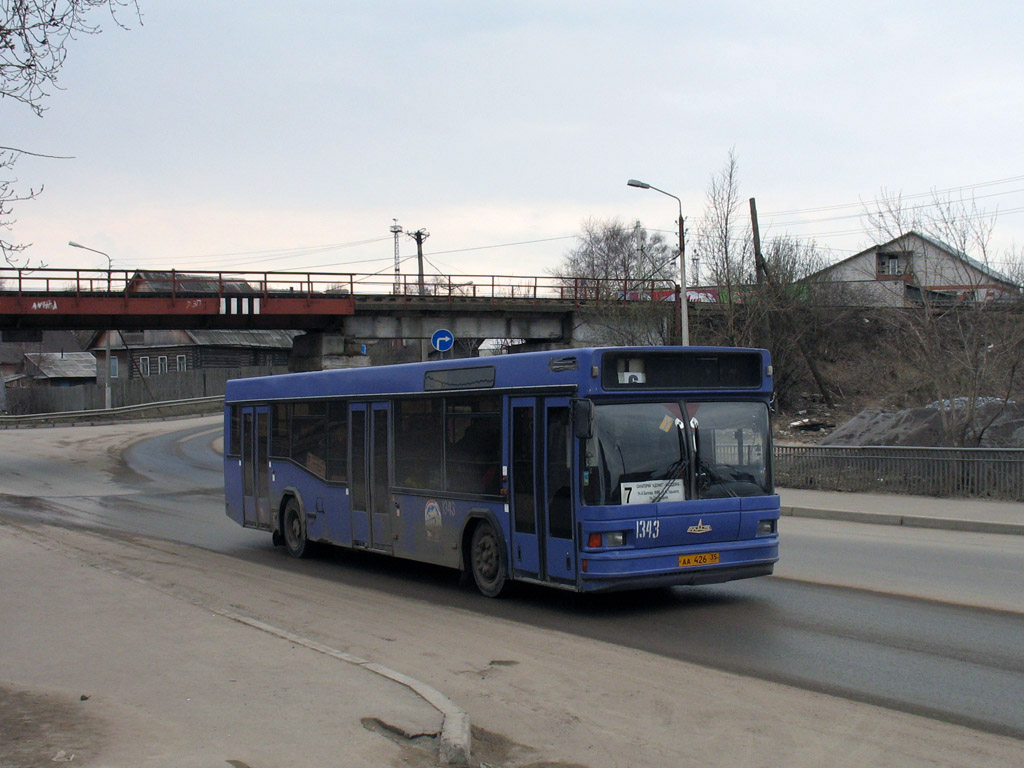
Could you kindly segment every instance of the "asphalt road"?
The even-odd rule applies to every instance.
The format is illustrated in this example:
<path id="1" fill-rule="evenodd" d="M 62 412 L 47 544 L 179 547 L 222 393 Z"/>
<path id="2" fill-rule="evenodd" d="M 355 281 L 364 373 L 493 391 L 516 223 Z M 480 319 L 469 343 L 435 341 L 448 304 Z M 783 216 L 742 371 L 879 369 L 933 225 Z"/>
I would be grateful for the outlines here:
<path id="1" fill-rule="evenodd" d="M 1024 740 L 1024 620 L 1019 583 L 1024 562 L 1024 537 L 929 531 L 896 531 L 855 524 L 825 526 L 819 521 L 784 521 L 783 563 L 775 577 L 707 587 L 587 597 L 534 588 L 520 589 L 510 600 L 487 600 L 458 584 L 452 571 L 336 549 L 313 561 L 293 562 L 271 546 L 268 535 L 239 529 L 223 515 L 219 455 L 213 450 L 220 424 L 210 423 L 135 441 L 102 483 L 76 483 L 75 450 L 68 445 L 67 466 L 29 456 L 9 456 L 7 469 L 27 481 L 18 488 L 29 488 L 33 472 L 48 482 L 43 494 L 10 499 L 0 484 L 0 513 L 165 538 L 226 553 L 275 568 L 293 568 L 331 585 L 350 584 L 431 603 L 441 611 L 454 608 L 561 631 L 745 675 L 768 679 Z M 93 493 L 75 495 L 76 486 Z"/>

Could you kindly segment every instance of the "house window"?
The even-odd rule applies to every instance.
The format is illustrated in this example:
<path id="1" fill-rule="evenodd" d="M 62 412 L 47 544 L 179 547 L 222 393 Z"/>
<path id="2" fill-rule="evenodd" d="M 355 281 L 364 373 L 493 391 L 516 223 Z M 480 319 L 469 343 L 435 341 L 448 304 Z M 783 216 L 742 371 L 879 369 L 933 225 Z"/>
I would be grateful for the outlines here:
<path id="1" fill-rule="evenodd" d="M 168 371 L 168 360 L 167 356 L 158 356 L 158 374 L 166 374 Z"/>
<path id="2" fill-rule="evenodd" d="M 142 377 L 148 377 L 150 374 L 150 361 L 148 356 L 143 356 L 138 359 L 138 368 L 139 372 Z"/>
<path id="3" fill-rule="evenodd" d="M 187 359 L 186 355 L 181 354 L 176 356 L 176 370 L 180 372 L 187 370 Z"/>
<path id="4" fill-rule="evenodd" d="M 899 276 L 906 273 L 908 268 L 910 254 L 906 252 L 877 253 L 877 273 L 879 277 L 892 276 Z"/>
<path id="5" fill-rule="evenodd" d="M 118 378 L 118 365 L 119 361 L 116 356 L 111 356 L 109 359 L 109 374 L 110 378 L 114 379 Z"/>

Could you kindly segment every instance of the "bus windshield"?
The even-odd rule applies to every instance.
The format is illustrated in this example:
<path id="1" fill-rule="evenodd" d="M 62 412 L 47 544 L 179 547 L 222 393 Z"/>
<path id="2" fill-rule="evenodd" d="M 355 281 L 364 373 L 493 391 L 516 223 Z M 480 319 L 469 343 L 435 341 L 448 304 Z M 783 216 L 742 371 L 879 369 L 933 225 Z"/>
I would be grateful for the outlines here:
<path id="1" fill-rule="evenodd" d="M 690 499 L 764 495 L 773 493 L 768 460 L 770 454 L 768 409 L 765 404 L 756 402 L 719 402 L 668 401 L 652 403 L 602 404 L 595 408 L 593 437 L 586 442 L 582 481 L 584 502 L 589 505 L 639 504 Z"/>

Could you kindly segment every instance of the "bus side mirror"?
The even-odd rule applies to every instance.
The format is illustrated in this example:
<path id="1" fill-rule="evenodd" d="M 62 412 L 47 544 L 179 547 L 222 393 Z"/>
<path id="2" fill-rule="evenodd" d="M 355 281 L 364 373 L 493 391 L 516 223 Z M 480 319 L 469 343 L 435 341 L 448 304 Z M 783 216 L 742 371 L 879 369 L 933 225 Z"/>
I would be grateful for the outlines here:
<path id="1" fill-rule="evenodd" d="M 590 399 L 571 399 L 571 406 L 574 434 L 577 439 L 588 440 L 593 437 L 594 404 Z"/>

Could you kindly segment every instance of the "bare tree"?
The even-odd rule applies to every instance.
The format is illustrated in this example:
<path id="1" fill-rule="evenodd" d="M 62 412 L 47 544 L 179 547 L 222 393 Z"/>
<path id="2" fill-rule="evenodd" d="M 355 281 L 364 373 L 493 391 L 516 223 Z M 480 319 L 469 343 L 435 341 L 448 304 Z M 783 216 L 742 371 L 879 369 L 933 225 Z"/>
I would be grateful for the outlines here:
<path id="1" fill-rule="evenodd" d="M 704 342 L 732 346 L 761 346 L 769 348 L 775 361 L 777 394 L 784 405 L 808 374 L 823 401 L 830 404 L 833 395 L 817 364 L 821 329 L 827 321 L 824 313 L 811 304 L 807 278 L 825 265 L 824 255 L 815 243 L 783 235 L 762 240 L 763 274 L 758 275 L 752 227 L 740 191 L 738 160 L 734 150 L 730 150 L 722 168 L 711 177 L 706 192 L 706 208 L 697 228 L 696 239 L 706 277 L 701 282 L 717 292 L 717 306 L 702 331 L 705 335 Z"/>
<path id="2" fill-rule="evenodd" d="M 40 117 L 45 110 L 45 101 L 53 90 L 59 88 L 58 76 L 67 59 L 69 42 L 80 34 L 97 34 L 101 27 L 88 21 L 91 11 L 106 8 L 117 27 L 128 28 L 120 19 L 126 12 L 141 22 L 137 0 L 0 0 L 0 103 L 9 100 L 27 107 Z M 31 188 L 19 193 L 14 186 L 17 182 L 12 168 L 22 154 L 35 154 L 23 148 L 0 147 L 0 230 L 10 231 L 16 221 L 12 218 L 13 204 L 35 197 L 43 187 Z M 24 266 L 23 253 L 26 246 L 0 236 L 0 248 L 7 263 L 12 266 Z"/>
<path id="3" fill-rule="evenodd" d="M 456 296 L 461 297 L 472 297 L 476 295 L 476 287 L 473 281 L 454 282 L 452 275 L 436 275 L 431 277 L 426 288 L 426 293 L 430 295 L 446 297 Z"/>
<path id="4" fill-rule="evenodd" d="M 16 180 L 13 174 L 13 166 L 22 153 L 12 148 L 0 148 L 0 232 L 11 229 L 15 221 L 11 216 L 13 212 L 13 204 L 22 201 L 35 197 L 41 189 L 30 189 L 25 193 L 19 194 L 14 187 Z M 7 264 L 11 266 L 18 266 L 17 261 L 19 254 L 28 246 L 9 241 L 0 233 L 0 249 Z"/>
<path id="5" fill-rule="evenodd" d="M 591 308 L 581 313 L 581 319 L 594 343 L 618 345 L 663 345 L 669 341 L 673 316 L 676 254 L 660 233 L 650 233 L 639 224 L 630 228 L 619 219 L 607 221 L 585 220 L 576 245 L 566 252 L 562 262 L 552 271 L 553 275 L 591 301 Z"/>
<path id="6" fill-rule="evenodd" d="M 702 271 L 706 276 L 701 282 L 717 291 L 717 300 L 725 314 L 725 337 L 721 342 L 732 345 L 740 343 L 743 331 L 739 326 L 741 313 L 738 307 L 744 300 L 742 293 L 755 282 L 751 231 L 741 198 L 738 159 L 734 149 L 730 149 L 726 161 L 721 170 L 712 175 L 705 192 L 705 212 L 696 230 L 696 250 L 700 252 Z"/>
<path id="7" fill-rule="evenodd" d="M 551 273 L 557 277 L 568 281 L 582 279 L 590 281 L 595 287 L 601 285 L 613 292 L 626 290 L 655 281 L 671 282 L 674 275 L 674 254 L 660 233 L 650 234 L 641 226 L 631 227 L 616 219 L 605 221 L 587 220 L 583 222 L 577 243 L 567 251 L 562 261 Z"/>

